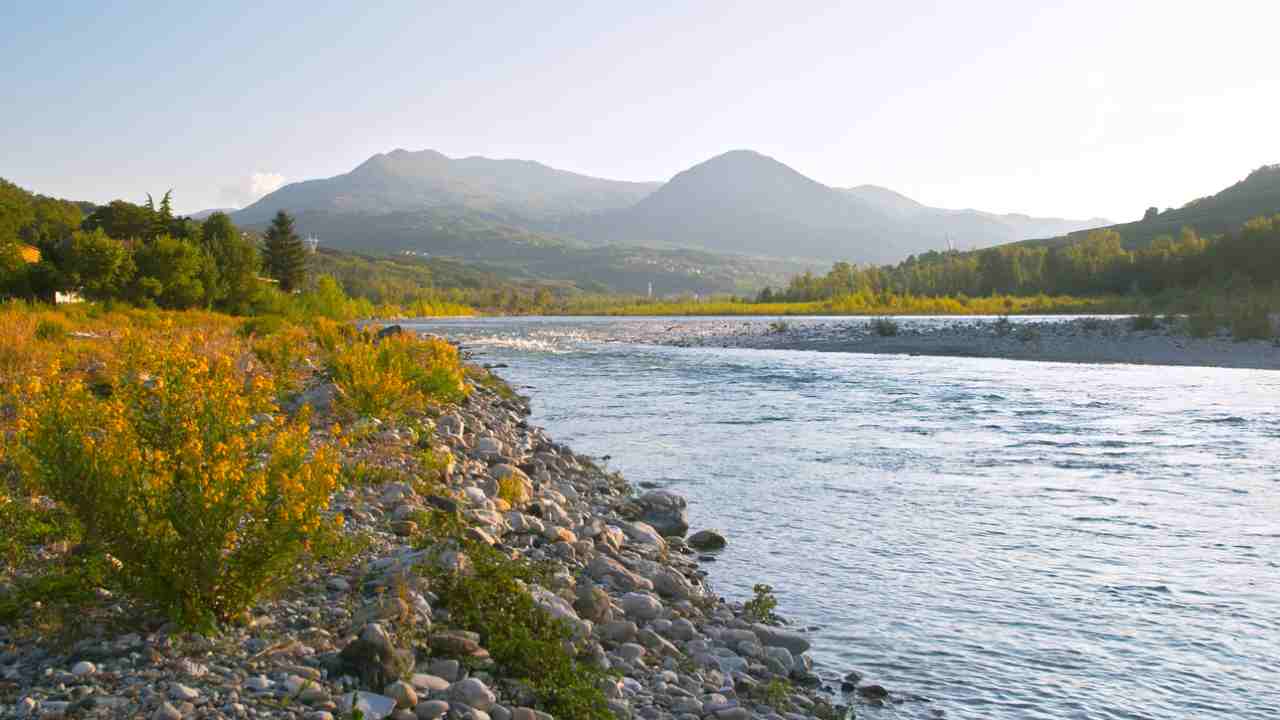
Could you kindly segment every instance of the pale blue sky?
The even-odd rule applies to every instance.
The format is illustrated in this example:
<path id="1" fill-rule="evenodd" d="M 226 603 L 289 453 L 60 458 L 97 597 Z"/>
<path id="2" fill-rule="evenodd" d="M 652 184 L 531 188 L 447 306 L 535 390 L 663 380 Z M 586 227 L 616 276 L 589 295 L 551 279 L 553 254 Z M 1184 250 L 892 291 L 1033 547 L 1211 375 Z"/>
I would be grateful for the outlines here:
<path id="1" fill-rule="evenodd" d="M 729 148 L 755 148 L 830 186 L 881 183 L 932 205 L 1079 217 L 1135 218 L 1147 205 L 1174 206 L 1229 185 L 1260 164 L 1280 162 L 1280 73 L 1276 51 L 1280 2 L 1220 0 L 1213 2 L 1152 1 L 784 2 L 291 3 L 223 2 L 172 8 L 163 3 L 17 1 L 0 6 L 0 175 L 45 194 L 102 201 L 174 188 L 179 210 L 245 204 L 279 178 L 294 180 L 339 175 L 380 150 L 434 148 L 449 155 L 532 158 L 563 169 L 619 179 L 660 180 Z"/>

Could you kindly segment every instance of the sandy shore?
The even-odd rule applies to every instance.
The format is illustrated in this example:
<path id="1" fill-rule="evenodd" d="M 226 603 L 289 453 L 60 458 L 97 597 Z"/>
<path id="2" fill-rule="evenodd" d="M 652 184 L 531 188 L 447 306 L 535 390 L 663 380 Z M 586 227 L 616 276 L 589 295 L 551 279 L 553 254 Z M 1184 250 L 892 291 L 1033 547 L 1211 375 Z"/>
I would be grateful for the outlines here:
<path id="1" fill-rule="evenodd" d="M 1264 369 L 1280 370 L 1280 345 L 1270 341 L 1235 342 L 1223 331 L 1216 337 L 1197 339 L 1169 327 L 1140 331 L 1131 330 L 1129 319 L 1078 319 L 1021 321 L 1015 318 L 1010 325 L 1003 326 L 995 319 L 934 320 L 923 324 L 907 319 L 899 322 L 897 336 L 878 335 L 870 318 L 833 321 L 813 320 L 786 321 L 736 319 L 669 327 L 647 339 L 658 344 L 688 347 L 706 346 L 858 353 L 977 357 L 1076 363 L 1108 363 Z"/>

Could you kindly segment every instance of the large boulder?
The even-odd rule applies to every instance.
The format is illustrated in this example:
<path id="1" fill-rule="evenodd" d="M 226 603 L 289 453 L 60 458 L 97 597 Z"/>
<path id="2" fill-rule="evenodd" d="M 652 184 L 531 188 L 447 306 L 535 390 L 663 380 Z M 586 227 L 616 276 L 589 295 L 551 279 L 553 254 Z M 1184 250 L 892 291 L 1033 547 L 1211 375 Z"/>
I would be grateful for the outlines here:
<path id="1" fill-rule="evenodd" d="M 640 519 L 665 536 L 676 536 L 683 537 L 689 529 L 686 500 L 679 495 L 665 490 L 654 490 L 644 494 L 638 500 L 641 510 Z"/>
<path id="2" fill-rule="evenodd" d="M 687 538 L 686 543 L 691 547 L 698 550 L 719 550 L 724 548 L 727 544 L 726 538 L 716 530 L 705 529 L 692 534 Z"/>
<path id="3" fill-rule="evenodd" d="M 766 647 L 776 647 L 785 648 L 795 656 L 810 650 L 810 641 L 800 633 L 772 626 L 761 624 L 753 624 L 752 629 L 759 640 L 760 644 Z"/>

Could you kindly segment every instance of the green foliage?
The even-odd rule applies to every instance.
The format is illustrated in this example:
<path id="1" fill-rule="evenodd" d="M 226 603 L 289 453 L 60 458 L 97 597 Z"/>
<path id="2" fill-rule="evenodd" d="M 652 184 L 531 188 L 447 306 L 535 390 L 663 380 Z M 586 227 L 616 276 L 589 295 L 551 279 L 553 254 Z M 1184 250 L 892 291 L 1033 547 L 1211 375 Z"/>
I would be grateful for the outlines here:
<path id="1" fill-rule="evenodd" d="M 199 246 L 188 241 L 161 235 L 154 240 L 140 245 L 133 255 L 137 270 L 129 289 L 129 297 L 133 302 L 143 305 L 154 305 L 168 309 L 185 309 L 207 306 L 209 284 L 216 272 L 211 259 Z"/>
<path id="2" fill-rule="evenodd" d="M 122 243 L 109 237 L 99 229 L 91 232 L 74 231 L 60 254 L 61 268 L 64 275 L 66 289 L 80 291 L 86 299 L 101 300 L 120 296 L 136 272 L 135 262 L 128 250 Z"/>
<path id="3" fill-rule="evenodd" d="M 1236 341 L 1257 340 L 1269 340 L 1274 336 L 1275 332 L 1270 316 L 1270 307 L 1266 302 L 1260 299 L 1251 299 L 1237 304 L 1232 310 L 1230 324 L 1232 336 Z"/>
<path id="4" fill-rule="evenodd" d="M 449 614 L 451 623 L 462 629 L 477 632 L 496 663 L 500 674 L 526 683 L 534 692 L 540 708 L 563 720 L 611 720 L 613 716 L 598 683 L 609 676 L 582 654 L 565 623 L 554 618 L 534 602 L 526 586 L 543 579 L 537 568 L 506 556 L 500 551 L 481 543 L 464 541 L 462 545 L 470 561 L 471 572 L 453 572 L 430 565 L 428 572 L 432 588 Z"/>
<path id="5" fill-rule="evenodd" d="M 307 251 L 301 238 L 295 231 L 293 218 L 281 209 L 274 218 L 266 234 L 262 251 L 264 268 L 271 278 L 275 279 L 283 292 L 291 292 L 302 287 L 307 273 Z"/>
<path id="6" fill-rule="evenodd" d="M 755 584 L 753 588 L 753 598 L 744 603 L 744 618 L 751 622 L 770 624 L 776 624 L 778 619 L 774 612 L 777 606 L 777 601 L 773 593 L 773 588 L 767 584 Z"/>
<path id="7" fill-rule="evenodd" d="M 1214 336 L 1218 331 L 1220 323 L 1218 316 L 1212 305 L 1206 305 L 1200 309 L 1189 314 L 1187 318 L 1188 331 L 1191 336 L 1197 338 L 1206 338 Z"/>
<path id="8" fill-rule="evenodd" d="M 66 336 L 68 331 L 65 324 L 55 319 L 49 318 L 43 318 L 37 322 L 34 332 L 35 339 L 45 341 L 54 342 L 63 340 Z"/>
<path id="9" fill-rule="evenodd" d="M 339 346 L 327 359 L 330 375 L 341 391 L 339 401 L 342 408 L 355 415 L 388 419 L 401 417 L 410 412 L 420 412 L 433 405 L 462 402 L 470 390 L 464 381 L 464 371 L 456 349 L 444 340 L 434 337 L 420 338 L 408 332 L 379 339 L 367 335 L 353 342 Z"/>
<path id="10" fill-rule="evenodd" d="M 785 321 L 778 320 L 770 322 L 768 329 L 769 333 L 774 334 L 786 334 L 789 330 L 789 324 Z"/>
<path id="11" fill-rule="evenodd" d="M 998 337 L 1006 337 L 1012 332 L 1013 328 L 1012 323 L 1007 315 L 1002 315 L 994 322 L 992 326 L 995 333 Z"/>
<path id="12" fill-rule="evenodd" d="M 870 325 L 875 334 L 881 337 L 892 337 L 898 335 L 899 329 L 897 322 L 890 318 L 886 317 L 879 317 L 871 321 Z"/>
<path id="13" fill-rule="evenodd" d="M 27 381 L 18 421 L 16 460 L 34 490 L 57 501 L 73 515 L 89 547 L 118 559 L 121 579 L 136 596 L 157 603 L 184 625 L 205 627 L 242 611 L 298 556 L 308 535 L 318 528 L 337 478 L 337 464 L 331 449 L 311 449 L 307 417 L 287 422 L 263 414 L 273 410 L 271 383 L 246 377 L 238 367 L 238 355 L 210 350 L 206 338 L 193 334 L 177 339 L 164 336 L 162 345 L 131 340 L 122 351 L 122 369 L 105 398 L 81 379 L 61 374 L 56 365 Z"/>
<path id="14" fill-rule="evenodd" d="M 784 712 L 790 709 L 790 698 L 794 690 L 792 684 L 784 678 L 776 677 L 766 682 L 755 685 L 750 694 L 752 698 L 756 701 L 774 708 L 776 710 Z"/>

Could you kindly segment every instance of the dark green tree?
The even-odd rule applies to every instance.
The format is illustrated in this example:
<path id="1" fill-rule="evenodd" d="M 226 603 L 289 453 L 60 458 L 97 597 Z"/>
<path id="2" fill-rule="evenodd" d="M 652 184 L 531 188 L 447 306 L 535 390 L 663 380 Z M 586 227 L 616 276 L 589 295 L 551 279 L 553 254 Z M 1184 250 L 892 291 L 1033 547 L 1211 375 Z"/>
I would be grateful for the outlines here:
<path id="1" fill-rule="evenodd" d="M 134 261 L 130 252 L 121 242 L 109 237 L 100 230 L 90 231 L 75 231 L 59 251 L 58 263 L 66 290 L 76 290 L 89 299 L 97 300 L 117 297 L 121 295 L 135 272 Z"/>
<path id="2" fill-rule="evenodd" d="M 211 291 L 211 300 L 217 307 L 236 313 L 247 312 L 259 285 L 257 277 L 260 266 L 259 254 L 254 244 L 244 238 L 225 213 L 215 212 L 208 217 L 201 226 L 199 234 L 202 245 L 213 261 L 216 276 L 214 286 Z"/>
<path id="3" fill-rule="evenodd" d="M 211 257 L 199 246 L 191 242 L 163 235 L 150 242 L 139 245 L 134 254 L 134 260 L 137 270 L 128 290 L 129 299 L 138 304 L 147 305 L 151 304 L 170 309 L 185 309 L 208 305 L 207 282 L 215 274 Z"/>
<path id="4" fill-rule="evenodd" d="M 307 252 L 302 240 L 295 231 L 293 218 L 281 209 L 273 219 L 267 231 L 263 248 L 263 265 L 269 276 L 277 281 L 281 290 L 291 292 L 301 288 L 306 278 Z"/>

